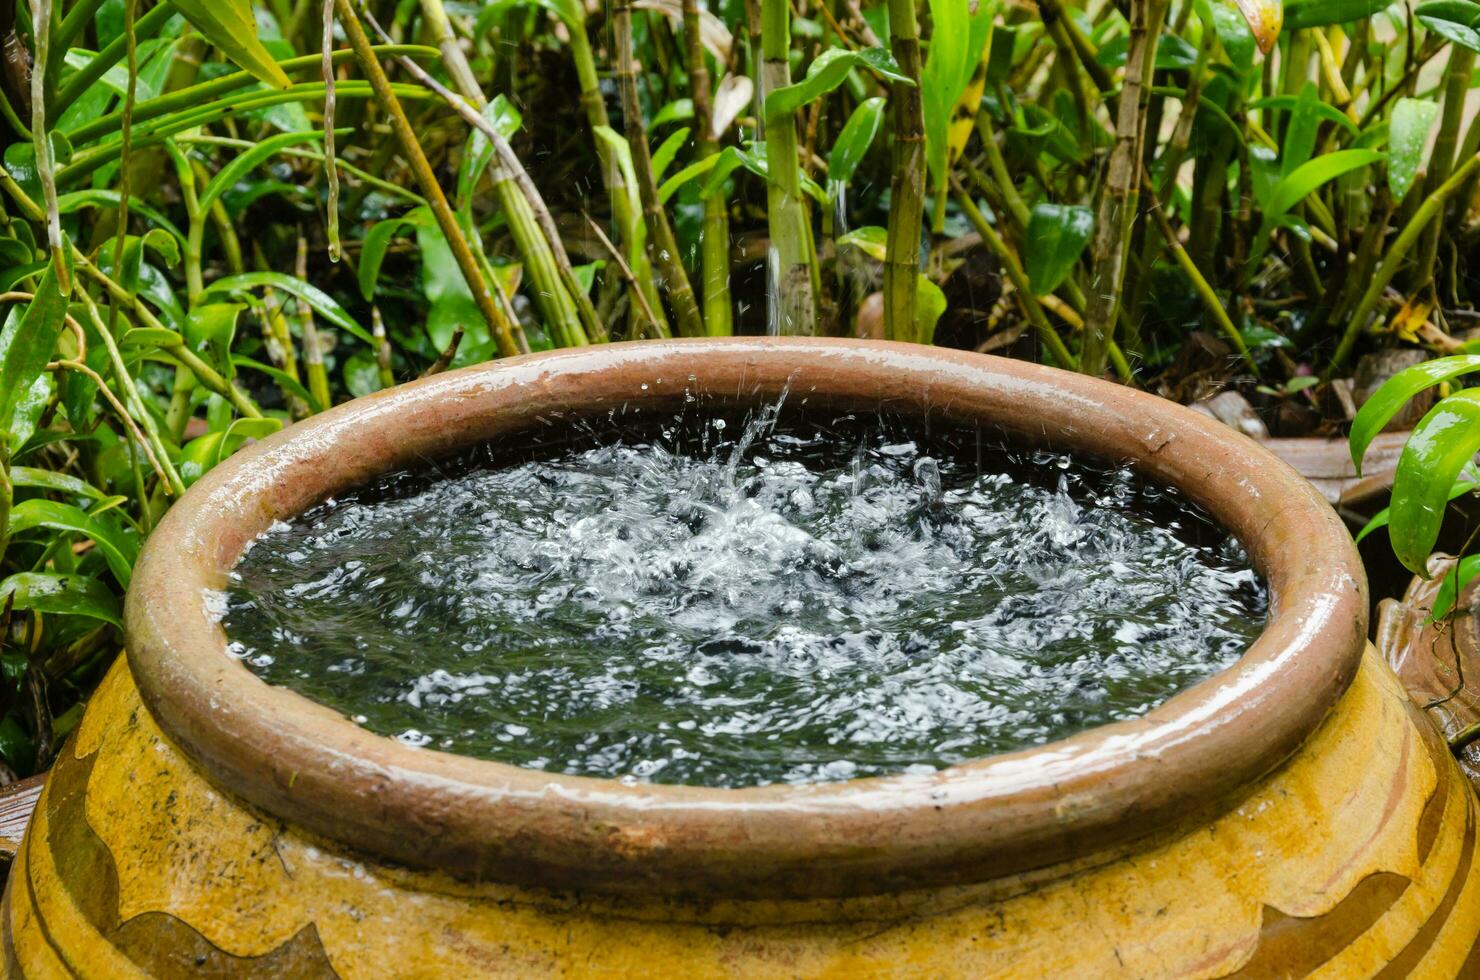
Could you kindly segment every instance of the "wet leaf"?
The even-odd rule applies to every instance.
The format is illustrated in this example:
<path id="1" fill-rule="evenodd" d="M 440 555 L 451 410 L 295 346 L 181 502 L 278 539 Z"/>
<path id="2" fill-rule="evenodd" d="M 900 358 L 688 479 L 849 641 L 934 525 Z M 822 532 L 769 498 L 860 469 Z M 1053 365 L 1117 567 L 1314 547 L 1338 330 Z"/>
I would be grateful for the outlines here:
<path id="1" fill-rule="evenodd" d="M 1361 474 L 1362 460 L 1369 445 L 1411 398 L 1430 387 L 1465 374 L 1480 371 L 1480 355 L 1458 355 L 1425 362 L 1403 370 L 1391 377 L 1362 405 L 1353 421 L 1349 437 L 1350 450 L 1357 474 Z"/>
<path id="2" fill-rule="evenodd" d="M 319 131 L 312 130 L 301 132 L 280 134 L 262 141 L 239 154 L 215 175 L 200 194 L 198 204 L 199 208 L 203 213 L 226 190 L 232 187 L 241 180 L 254 168 L 282 150 L 298 144 L 323 140 L 323 133 Z"/>
<path id="3" fill-rule="evenodd" d="M 864 226 L 856 229 L 838 238 L 836 243 L 839 248 L 850 246 L 858 248 L 876 261 L 884 262 L 887 254 L 887 229 L 877 226 Z"/>
<path id="4" fill-rule="evenodd" d="M 206 353 L 206 359 L 226 377 L 230 378 L 233 374 L 230 353 L 239 315 L 247 307 L 240 303 L 202 303 L 191 309 L 187 316 L 183 333 L 188 346 L 196 353 Z"/>
<path id="5" fill-rule="evenodd" d="M 681 127 L 668 136 L 652 155 L 652 163 L 655 180 L 661 181 L 668 168 L 676 157 L 679 151 L 688 140 L 690 129 L 686 127 Z"/>
<path id="6" fill-rule="evenodd" d="M 275 88 L 288 88 L 292 82 L 260 42 L 251 0 L 168 0 L 171 4 L 225 56 L 264 83 Z"/>
<path id="7" fill-rule="evenodd" d="M 58 615 L 77 615 L 104 622 L 122 629 L 119 601 L 113 591 L 101 581 L 84 575 L 21 572 L 0 580 L 0 607 L 9 599 L 15 609 L 23 609 Z"/>
<path id="8" fill-rule="evenodd" d="M 372 352 L 365 350 L 357 350 L 346 362 L 343 369 L 343 374 L 346 387 L 354 397 L 361 397 L 381 390 L 378 361 Z"/>
<path id="9" fill-rule="evenodd" d="M 1464 0 L 1432 0 L 1414 7 L 1414 13 L 1423 25 L 1443 38 L 1472 51 L 1480 52 L 1480 5 Z"/>
<path id="10" fill-rule="evenodd" d="M 66 474 L 54 471 L 14 465 L 10 470 L 11 481 L 15 486 L 43 490 L 96 500 L 103 499 L 104 495 L 101 491 L 84 481 Z"/>
<path id="11" fill-rule="evenodd" d="M 11 532 L 16 535 L 38 528 L 77 534 L 94 541 L 115 578 L 126 588 L 130 580 L 132 566 L 137 554 L 137 545 L 133 539 L 123 534 L 104 519 L 94 517 L 76 506 L 43 499 L 29 499 L 16 504 L 11 513 Z"/>
<path id="12" fill-rule="evenodd" d="M 1359 532 L 1354 539 L 1354 543 L 1359 543 L 1376 531 L 1388 527 L 1390 522 L 1391 507 L 1385 507 L 1376 513 Z M 1470 471 L 1467 475 L 1463 475 L 1450 489 L 1448 500 L 1452 501 L 1462 496 L 1480 490 L 1480 484 L 1474 477 L 1474 472 Z"/>
<path id="13" fill-rule="evenodd" d="M 280 420 L 269 418 L 255 419 L 237 418 L 220 431 L 214 431 L 191 441 L 183 448 L 179 465 L 180 476 L 187 486 L 191 485 L 207 472 L 241 448 L 248 440 L 265 438 L 282 428 Z"/>
<path id="14" fill-rule="evenodd" d="M 1348 23 L 1365 19 L 1391 6 L 1394 0 L 1292 0 L 1284 6 L 1284 29 L 1288 31 Z"/>
<path id="15" fill-rule="evenodd" d="M 253 272 L 224 277 L 206 286 L 205 294 L 220 293 L 242 293 L 265 287 L 271 287 L 298 297 L 307 303 L 327 321 L 373 346 L 375 341 L 371 334 L 349 315 L 347 311 L 323 291 L 293 276 L 272 272 Z"/>
<path id="16" fill-rule="evenodd" d="M 1403 201 L 1424 163 L 1423 155 L 1427 145 L 1427 138 L 1438 112 L 1438 105 L 1434 101 L 1400 97 L 1394 106 L 1390 126 L 1388 173 L 1389 185 L 1394 201 Z"/>
<path id="17" fill-rule="evenodd" d="M 1469 555 L 1455 563 L 1446 574 L 1436 594 L 1430 614 L 1430 621 L 1442 620 L 1455 606 L 1459 597 L 1480 574 L 1480 555 Z"/>
<path id="18" fill-rule="evenodd" d="M 1093 232 L 1094 214 L 1090 207 L 1039 203 L 1033 207 L 1026 235 L 1025 269 L 1036 295 L 1044 296 L 1058 288 L 1072 270 Z"/>
<path id="19" fill-rule="evenodd" d="M 385 219 L 374 224 L 365 235 L 362 244 L 357 272 L 361 293 L 366 301 L 374 301 L 381 267 L 391 242 L 403 226 L 416 224 L 421 218 L 420 211 L 430 215 L 423 208 L 416 211 L 405 216 Z"/>
<path id="20" fill-rule="evenodd" d="M 66 300 L 58 288 L 54 272 L 49 265 L 38 284 L 34 298 L 21 316 L 8 318 L 5 328 L 0 333 L 0 433 L 7 433 L 11 428 L 16 408 L 30 392 L 52 355 L 59 335 L 64 326 L 67 309 Z"/>
<path id="21" fill-rule="evenodd" d="M 840 133 L 828 159 L 828 176 L 830 181 L 845 183 L 851 180 L 859 165 L 882 127 L 886 108 L 885 97 L 873 97 L 862 102 L 853 111 Z"/>
<path id="22" fill-rule="evenodd" d="M 849 72 L 856 68 L 866 68 L 891 81 L 912 84 L 903 74 L 891 54 L 882 48 L 853 51 L 837 48 L 830 48 L 813 61 L 804 80 L 778 89 L 768 95 L 765 104 L 767 118 L 784 116 L 793 112 L 831 91 L 843 82 Z"/>
<path id="23" fill-rule="evenodd" d="M 947 307 L 947 299 L 941 288 L 923 274 L 917 277 L 917 283 L 915 303 L 915 312 L 919 327 L 921 343 L 928 344 L 933 343 L 933 335 L 939 319 Z"/>
<path id="24" fill-rule="evenodd" d="M 1267 53 L 1272 49 L 1280 33 L 1284 14 L 1282 0 L 1235 0 L 1236 5 L 1244 17 L 1261 51 Z"/>
<path id="25" fill-rule="evenodd" d="M 1393 486 L 1389 534 L 1394 552 L 1406 568 L 1423 577 L 1428 578 L 1427 561 L 1435 544 L 1448 502 L 1448 494 L 1462 468 L 1472 461 L 1480 446 L 1480 389 L 1465 389 L 1442 399 L 1417 425 L 1405 444 L 1397 465 Z"/>

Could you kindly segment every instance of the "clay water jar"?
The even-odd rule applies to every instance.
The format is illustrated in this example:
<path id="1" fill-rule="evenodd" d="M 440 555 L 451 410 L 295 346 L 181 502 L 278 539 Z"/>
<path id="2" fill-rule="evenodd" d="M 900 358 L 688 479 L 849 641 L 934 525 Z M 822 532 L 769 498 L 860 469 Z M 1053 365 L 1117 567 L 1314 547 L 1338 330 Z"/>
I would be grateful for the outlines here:
<path id="1" fill-rule="evenodd" d="M 1216 422 L 1143 393 L 1030 364 L 938 349 L 867 341 L 739 339 L 618 344 L 523 357 L 442 375 L 358 400 L 296 425 L 219 465 L 176 504 L 145 547 L 126 606 L 128 652 L 100 689 L 52 773 L 6 890 L 3 939 L 12 976 L 462 977 L 488 974 L 787 975 L 1255 976 L 1456 975 L 1480 971 L 1480 872 L 1475 861 L 1476 801 L 1441 741 L 1367 645 L 1367 597 L 1361 568 L 1344 526 L 1310 484 L 1253 442 Z M 1144 715 L 1045 745 L 923 775 L 740 789 L 639 785 L 551 774 L 404 746 L 256 677 L 228 655 L 211 598 L 247 543 L 271 523 L 387 472 L 522 430 L 610 412 L 664 413 L 692 393 L 733 409 L 772 403 L 784 389 L 808 413 L 887 410 L 977 424 L 1005 440 L 1131 463 L 1152 479 L 1181 488 L 1242 541 L 1273 593 L 1269 625 L 1238 663 Z"/>

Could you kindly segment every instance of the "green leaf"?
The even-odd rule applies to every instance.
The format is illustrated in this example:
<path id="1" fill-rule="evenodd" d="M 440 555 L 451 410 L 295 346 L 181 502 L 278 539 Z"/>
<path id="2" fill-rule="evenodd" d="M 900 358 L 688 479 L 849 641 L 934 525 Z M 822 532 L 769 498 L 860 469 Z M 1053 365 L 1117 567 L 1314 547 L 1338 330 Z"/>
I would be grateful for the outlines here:
<path id="1" fill-rule="evenodd" d="M 9 432 L 17 405 L 25 398 L 51 358 L 58 337 L 65 323 L 67 303 L 57 285 L 54 269 L 49 264 L 37 286 L 35 297 L 20 318 L 10 318 L 0 336 L 0 433 Z"/>
<path id="2" fill-rule="evenodd" d="M 251 0 L 168 0 L 171 4 L 225 56 L 269 86 L 281 89 L 289 88 L 292 82 L 260 42 Z"/>
<path id="3" fill-rule="evenodd" d="M 1297 98 L 1288 124 L 1281 156 L 1281 176 L 1287 176 L 1312 158 L 1321 119 L 1318 108 L 1322 103 L 1318 89 L 1314 82 L 1306 81 Z"/>
<path id="4" fill-rule="evenodd" d="M 1353 421 L 1349 437 L 1350 450 L 1357 474 L 1361 474 L 1362 462 L 1368 447 L 1374 439 L 1411 398 L 1429 387 L 1468 373 L 1480 371 L 1480 355 L 1459 355 L 1431 360 L 1400 371 L 1385 382 L 1360 408 Z"/>
<path id="5" fill-rule="evenodd" d="M 1228 0 L 1212 0 L 1208 5 L 1207 16 L 1203 17 L 1201 11 L 1205 8 L 1199 7 L 1200 16 L 1205 26 L 1210 23 L 1231 63 L 1240 75 L 1246 75 L 1252 68 L 1257 47 L 1255 39 L 1246 20 L 1239 10 Z"/>
<path id="6" fill-rule="evenodd" d="M 58 195 L 58 210 L 60 214 L 69 214 L 88 207 L 114 211 L 119 207 L 120 195 L 118 191 L 109 189 L 86 189 Z M 186 244 L 186 236 L 160 212 L 136 197 L 131 197 L 129 203 L 130 214 L 140 215 L 170 234 L 182 244 Z"/>
<path id="7" fill-rule="evenodd" d="M 469 207 L 478 182 L 496 153 L 493 143 L 480 129 L 475 128 L 469 135 L 467 145 L 459 171 L 457 187 L 457 199 L 461 208 Z M 500 93 L 483 108 L 482 115 L 495 131 L 507 140 L 517 133 L 522 124 L 522 114 Z"/>
<path id="8" fill-rule="evenodd" d="M 663 182 L 659 189 L 659 202 L 665 205 L 673 194 L 695 179 L 713 170 L 721 158 L 721 154 L 713 154 L 683 168 Z M 740 165 L 737 160 L 736 166 Z"/>
<path id="9" fill-rule="evenodd" d="M 381 267 L 391 242 L 402 226 L 409 224 L 415 225 L 419 219 L 412 215 L 385 219 L 375 223 L 364 236 L 361 248 L 357 273 L 362 295 L 366 301 L 374 301 Z"/>
<path id="10" fill-rule="evenodd" d="M 374 353 L 366 350 L 358 350 L 347 359 L 343 369 L 343 375 L 346 387 L 354 397 L 361 397 L 381 390 L 378 362 Z"/>
<path id="11" fill-rule="evenodd" d="M 1390 522 L 1391 508 L 1385 507 L 1375 514 L 1354 538 L 1354 543 L 1359 543 L 1374 532 L 1388 526 Z M 1480 489 L 1480 483 L 1472 478 L 1461 477 L 1451 488 L 1447 499 L 1451 502 L 1457 498 Z"/>
<path id="12" fill-rule="evenodd" d="M 1390 124 L 1388 177 L 1393 201 L 1403 201 L 1421 168 L 1429 132 L 1438 113 L 1438 104 L 1432 101 L 1409 98 L 1399 98 L 1394 106 Z"/>
<path id="13" fill-rule="evenodd" d="M 272 378 L 285 390 L 303 400 L 314 413 L 323 412 L 327 406 L 322 405 L 301 382 L 274 366 L 265 364 L 243 355 L 232 355 L 232 363 L 239 368 L 244 368 L 260 372 Z"/>
<path id="14" fill-rule="evenodd" d="M 280 134 L 262 141 L 239 154 L 213 177 L 199 197 L 198 206 L 200 213 L 204 213 L 224 191 L 234 186 L 253 169 L 282 150 L 303 143 L 320 141 L 324 133 L 314 130 Z"/>
<path id="15" fill-rule="evenodd" d="M 694 109 L 692 100 L 688 98 L 681 98 L 670 102 L 661 107 L 648 124 L 648 130 L 653 131 L 670 122 L 692 120 L 694 115 Z"/>
<path id="16" fill-rule="evenodd" d="M 1466 389 L 1443 399 L 1419 422 L 1405 444 L 1397 466 L 1393 485 L 1389 533 L 1395 553 L 1405 567 L 1423 577 L 1427 577 L 1426 563 L 1436 541 L 1448 502 L 1448 494 L 1461 470 L 1480 450 L 1480 389 Z"/>
<path id="17" fill-rule="evenodd" d="M 1442 582 L 1434 600 L 1429 619 L 1434 622 L 1443 619 L 1453 609 L 1461 595 L 1480 573 L 1480 555 L 1472 555 L 1463 558 L 1451 567 Z"/>
<path id="18" fill-rule="evenodd" d="M 1385 9 L 1392 4 L 1394 0 L 1289 0 L 1284 7 L 1284 30 L 1289 31 L 1348 23 L 1365 19 Z"/>
<path id="19" fill-rule="evenodd" d="M 883 262 L 887 254 L 887 229 L 877 226 L 864 226 L 856 229 L 838 238 L 836 244 L 839 249 L 846 246 L 856 247 L 875 260 Z"/>
<path id="20" fill-rule="evenodd" d="M 10 452 L 15 455 L 35 432 L 53 393 L 53 381 L 49 374 L 43 373 L 36 377 L 15 405 L 9 425 L 7 444 Z"/>
<path id="21" fill-rule="evenodd" d="M 356 321 L 335 301 L 321 290 L 290 275 L 272 272 L 253 272 L 220 278 L 206 287 L 205 294 L 222 293 L 245 293 L 259 288 L 270 287 L 294 295 L 310 305 L 325 320 L 373 346 L 376 342 L 371 334 Z"/>
<path id="22" fill-rule="evenodd" d="M 765 103 L 766 118 L 781 117 L 794 112 L 837 87 L 854 68 L 864 67 L 887 79 L 906 84 L 913 84 L 902 72 L 890 53 L 881 47 L 851 52 L 840 48 L 829 48 L 813 61 L 803 81 L 776 89 L 767 96 Z"/>
<path id="23" fill-rule="evenodd" d="M 104 499 L 104 494 L 87 482 L 63 473 L 50 470 L 19 466 L 13 466 L 10 470 L 11 481 L 15 486 L 48 491 L 99 500 Z"/>
<path id="24" fill-rule="evenodd" d="M 668 136 L 652 155 L 652 163 L 655 180 L 661 181 L 666 170 L 672 163 L 681 148 L 688 138 L 690 131 L 689 127 L 681 127 Z"/>
<path id="25" fill-rule="evenodd" d="M 162 348 L 184 343 L 184 337 L 178 332 L 164 328 L 131 328 L 124 335 L 119 342 L 120 347 L 127 348 L 131 347 Z"/>
<path id="26" fill-rule="evenodd" d="M 57 615 L 77 615 L 101 621 L 122 628 L 118 597 L 103 582 L 87 576 L 21 572 L 0 580 L 0 606 L 4 605 L 8 596 L 15 607 Z"/>
<path id="27" fill-rule="evenodd" d="M 1334 106 L 1318 100 L 1312 107 L 1322 122 L 1332 123 L 1345 129 L 1354 136 L 1360 135 L 1361 130 L 1349 117 Z M 1293 111 L 1299 102 L 1299 97 L 1292 95 L 1278 95 L 1253 100 L 1248 103 L 1248 109 L 1276 109 L 1287 112 Z"/>
<path id="28" fill-rule="evenodd" d="M 241 303 L 202 303 L 191 309 L 186 320 L 184 334 L 187 344 L 197 353 L 205 352 L 209 361 L 228 378 L 233 375 L 230 354 L 240 312 L 247 307 Z"/>
<path id="29" fill-rule="evenodd" d="M 1026 234 L 1025 270 L 1036 295 L 1044 296 L 1058 288 L 1072 270 L 1093 232 L 1094 216 L 1092 209 L 1086 206 L 1062 205 L 1040 203 L 1033 206 Z"/>
<path id="30" fill-rule="evenodd" d="M 942 187 L 948 178 L 947 169 L 950 120 L 955 106 L 969 78 L 969 71 L 981 51 L 970 52 L 970 16 L 967 0 L 928 0 L 933 29 L 921 77 L 921 94 L 927 161 L 934 188 Z"/>
<path id="31" fill-rule="evenodd" d="M 831 182 L 844 183 L 850 181 L 882 127 L 886 108 L 886 100 L 882 95 L 864 100 L 856 107 L 841 131 L 828 157 L 828 177 Z"/>
<path id="32" fill-rule="evenodd" d="M 1267 250 L 1269 238 L 1291 209 L 1324 184 L 1346 173 L 1372 164 L 1384 158 L 1382 153 L 1368 149 L 1346 149 L 1322 155 L 1303 163 L 1281 179 L 1274 187 L 1264 207 L 1263 220 L 1247 263 L 1250 268 L 1258 268 Z"/>
<path id="33" fill-rule="evenodd" d="M 210 432 L 189 442 L 182 451 L 179 469 L 180 476 L 187 486 L 191 485 L 207 472 L 239 449 L 247 440 L 264 438 L 278 431 L 282 426 L 282 422 L 273 418 L 248 419 L 238 417 L 222 431 Z"/>
<path id="34" fill-rule="evenodd" d="M 1467 0 L 1432 0 L 1414 7 L 1414 14 L 1428 29 L 1453 43 L 1470 50 L 1480 52 L 1480 6 Z"/>
<path id="35" fill-rule="evenodd" d="M 947 300 L 941 288 L 923 274 L 918 276 L 915 303 L 915 310 L 920 332 L 920 342 L 926 344 L 932 343 L 935 329 L 939 319 L 947 307 Z"/>
<path id="36" fill-rule="evenodd" d="M 137 550 L 135 542 L 101 519 L 93 517 L 76 506 L 37 498 L 17 503 L 11 513 L 11 532 L 17 534 L 39 528 L 79 534 L 94 541 L 120 585 L 127 587 Z"/>

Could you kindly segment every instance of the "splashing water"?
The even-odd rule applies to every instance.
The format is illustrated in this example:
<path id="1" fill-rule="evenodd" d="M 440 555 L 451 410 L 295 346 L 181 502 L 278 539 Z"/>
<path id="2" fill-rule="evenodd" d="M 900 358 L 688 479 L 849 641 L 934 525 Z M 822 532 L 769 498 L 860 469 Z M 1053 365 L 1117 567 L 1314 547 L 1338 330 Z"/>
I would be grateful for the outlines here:
<path id="1" fill-rule="evenodd" d="M 1265 591 L 1237 545 L 1176 494 L 1141 482 L 1127 469 L 1082 467 L 1061 456 L 988 447 L 979 432 L 843 419 L 794 425 L 771 410 L 746 424 L 744 419 L 671 420 L 666 429 L 597 432 L 473 455 L 427 472 L 399 474 L 268 530 L 242 558 L 228 591 L 226 626 L 233 650 L 257 675 L 340 710 L 371 730 L 423 745 L 554 772 L 716 786 L 817 782 L 934 768 L 1051 740 L 1093 725 L 1136 716 L 1237 659 L 1267 618 Z"/>

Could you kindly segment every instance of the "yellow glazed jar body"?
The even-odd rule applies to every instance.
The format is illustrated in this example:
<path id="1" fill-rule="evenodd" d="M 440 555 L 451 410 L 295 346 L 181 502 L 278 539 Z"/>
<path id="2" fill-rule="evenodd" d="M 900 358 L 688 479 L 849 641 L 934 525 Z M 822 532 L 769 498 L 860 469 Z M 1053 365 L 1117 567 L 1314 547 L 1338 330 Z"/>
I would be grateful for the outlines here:
<path id="1" fill-rule="evenodd" d="M 122 661 L 112 670 L 53 772 L 7 887 L 4 928 L 7 974 L 19 977 L 427 977 L 566 974 L 705 976 L 831 975 L 1232 977 L 1337 976 L 1480 977 L 1480 870 L 1475 866 L 1476 802 L 1441 741 L 1415 711 L 1388 669 L 1370 651 L 1349 690 L 1300 751 L 1218 819 L 1085 870 L 900 894 L 800 901 L 605 897 L 458 881 L 444 874 L 392 867 L 312 836 L 239 803 L 204 779 L 155 725 Z"/>

